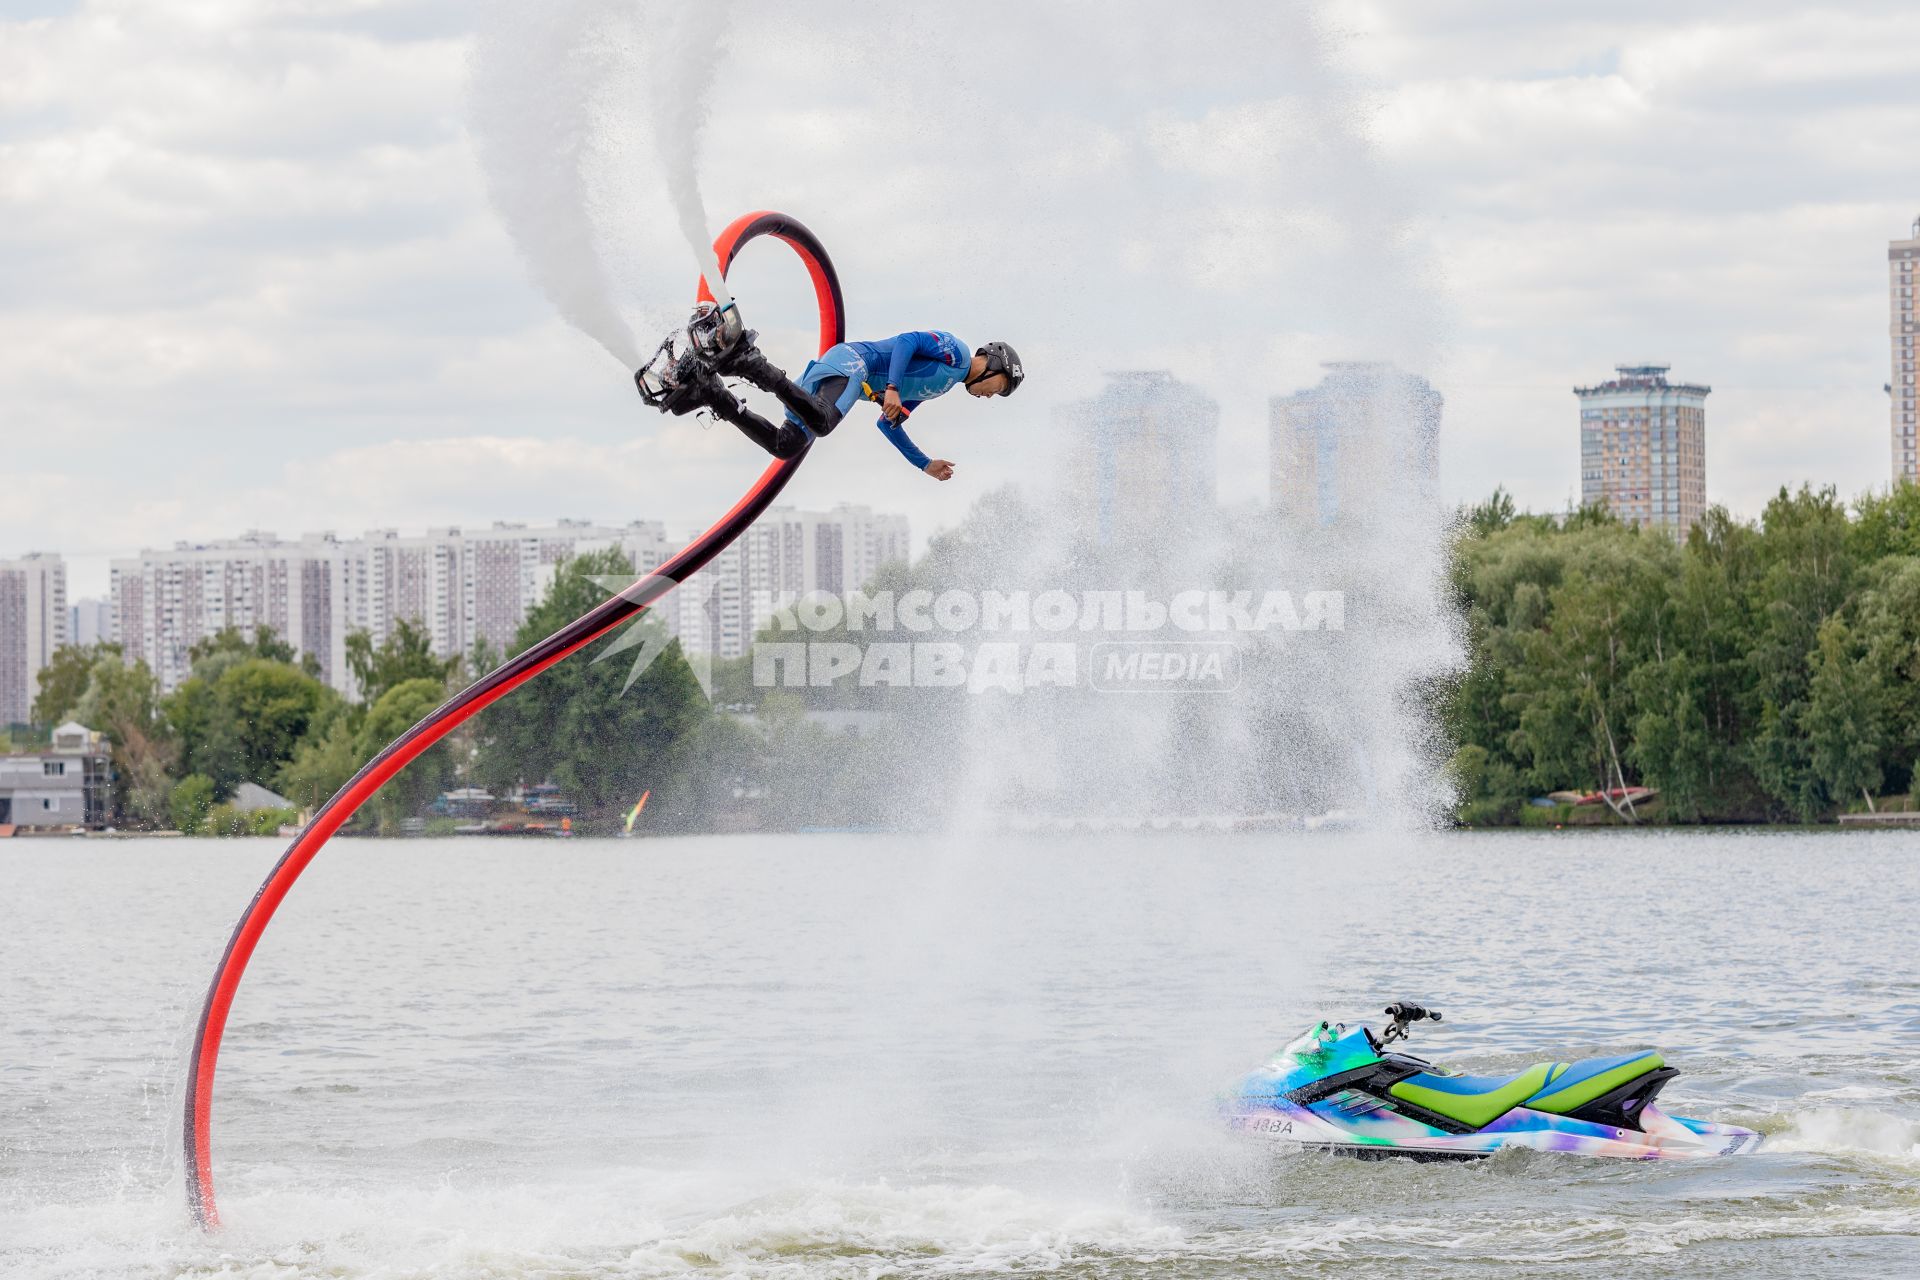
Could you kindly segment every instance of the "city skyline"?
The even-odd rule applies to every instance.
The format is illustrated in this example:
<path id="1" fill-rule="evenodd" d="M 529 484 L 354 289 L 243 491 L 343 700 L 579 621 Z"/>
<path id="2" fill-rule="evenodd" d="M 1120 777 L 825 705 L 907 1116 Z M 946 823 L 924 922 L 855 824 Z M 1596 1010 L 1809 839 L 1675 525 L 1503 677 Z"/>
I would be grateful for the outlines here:
<path id="1" fill-rule="evenodd" d="M 412 535 L 381 528 L 350 537 L 322 531 L 287 540 L 262 529 L 223 539 L 188 541 L 114 560 L 107 598 L 69 596 L 65 560 L 55 551 L 0 562 L 0 726 L 28 722 L 39 673 L 62 644 L 117 643 L 126 662 L 145 661 L 164 694 L 190 675 L 192 646 L 229 627 L 249 634 L 260 625 L 315 663 L 320 679 L 342 693 L 356 694 L 346 658 L 348 635 L 364 631 L 377 646 L 404 620 L 423 631 L 437 657 L 463 656 L 482 638 L 497 652 L 510 650 L 515 632 L 552 581 L 559 560 L 616 547 L 644 574 L 699 529 L 668 535 L 664 521 L 638 519 L 620 527 L 562 518 L 546 526 L 501 520 L 481 528 L 439 528 Z M 909 555 L 912 530 L 907 516 L 843 503 L 827 512 L 777 505 L 700 576 L 651 610 L 688 650 L 719 658 L 738 657 L 779 607 L 814 591 L 840 595 L 869 581 L 883 563 Z"/>

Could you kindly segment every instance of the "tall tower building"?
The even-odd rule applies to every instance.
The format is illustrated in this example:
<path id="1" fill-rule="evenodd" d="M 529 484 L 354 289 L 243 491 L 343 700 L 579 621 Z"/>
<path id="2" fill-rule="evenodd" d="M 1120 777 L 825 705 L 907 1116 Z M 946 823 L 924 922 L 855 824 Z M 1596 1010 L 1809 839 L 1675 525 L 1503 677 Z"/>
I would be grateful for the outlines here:
<path id="1" fill-rule="evenodd" d="M 1208 396 L 1164 370 L 1110 373 L 1108 384 L 1098 397 L 1058 407 L 1056 417 L 1071 433 L 1068 483 L 1074 510 L 1098 542 L 1106 543 L 1190 528 L 1217 508 L 1216 458 L 1220 408 Z"/>
<path id="2" fill-rule="evenodd" d="M 1403 372 L 1390 363 L 1349 361 L 1323 363 L 1324 375 L 1319 385 L 1270 401 L 1270 500 L 1273 510 L 1298 521 L 1327 526 L 1343 515 L 1363 518 L 1389 504 L 1438 501 L 1438 434 L 1444 402 L 1440 393 L 1421 377 Z"/>
<path id="3" fill-rule="evenodd" d="M 1618 519 L 1646 528 L 1660 528 L 1680 538 L 1706 513 L 1704 407 L 1710 386 L 1668 382 L 1668 364 L 1616 365 L 1616 377 L 1598 385 L 1573 389 L 1581 405 L 1580 434 L 1583 505 L 1606 505 Z"/>
<path id="4" fill-rule="evenodd" d="M 59 555 L 32 552 L 18 559 L 0 560 L 0 726 L 30 722 L 32 704 L 38 693 L 38 677 L 56 649 L 69 642 L 65 563 Z"/>
<path id="5" fill-rule="evenodd" d="M 1909 239 L 1892 241 L 1888 250 L 1889 268 L 1891 362 L 1890 395 L 1892 480 L 1920 483 L 1920 455 L 1916 449 L 1917 406 L 1915 352 L 1916 338 L 1920 336 L 1920 317 L 1916 317 L 1915 300 L 1916 276 L 1920 276 L 1920 218 L 1915 218 Z"/>

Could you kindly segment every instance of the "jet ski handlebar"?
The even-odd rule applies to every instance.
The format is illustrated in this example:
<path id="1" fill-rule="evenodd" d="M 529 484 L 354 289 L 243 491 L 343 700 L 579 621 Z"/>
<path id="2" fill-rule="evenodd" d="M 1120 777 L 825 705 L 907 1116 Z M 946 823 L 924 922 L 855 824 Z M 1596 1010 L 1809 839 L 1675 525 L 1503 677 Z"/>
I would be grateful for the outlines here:
<path id="1" fill-rule="evenodd" d="M 1410 1002 L 1395 1002 L 1386 1006 L 1384 1013 L 1392 1020 L 1381 1036 L 1380 1043 L 1384 1045 L 1407 1038 L 1409 1027 L 1414 1023 L 1423 1020 L 1442 1021 L 1442 1013 Z"/>

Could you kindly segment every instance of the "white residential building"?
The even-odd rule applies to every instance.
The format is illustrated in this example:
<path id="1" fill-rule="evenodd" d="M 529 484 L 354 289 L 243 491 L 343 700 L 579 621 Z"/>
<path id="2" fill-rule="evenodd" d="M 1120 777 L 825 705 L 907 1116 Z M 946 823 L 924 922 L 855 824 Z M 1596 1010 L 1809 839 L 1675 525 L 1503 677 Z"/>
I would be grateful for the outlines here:
<path id="1" fill-rule="evenodd" d="M 0 560 L 0 725 L 29 722 L 41 672 L 57 648 L 69 642 L 65 560 L 53 553 L 30 553 L 16 559 Z"/>
<path id="2" fill-rule="evenodd" d="M 775 611 L 812 592 L 841 596 L 869 585 L 882 564 L 910 559 L 910 525 L 905 515 L 878 513 L 865 506 L 843 504 L 824 512 L 774 506 L 699 575 L 670 598 L 664 614 L 670 631 L 680 637 L 684 648 L 726 658 L 744 655 L 756 632 L 770 622 Z"/>
<path id="3" fill-rule="evenodd" d="M 108 600 L 89 598 L 74 602 L 69 609 L 69 642 L 80 647 L 89 647 L 112 638 L 111 606 Z"/>
<path id="4" fill-rule="evenodd" d="M 656 568 L 681 547 L 657 520 L 616 526 L 564 519 L 546 527 L 500 522 L 484 529 L 438 528 L 414 536 L 383 528 L 349 540 L 318 532 L 290 542 L 256 530 L 239 539 L 153 551 L 112 562 L 109 622 L 129 661 L 144 658 L 168 692 L 188 678 L 192 646 L 228 626 L 250 632 L 263 624 L 302 655 L 313 654 L 327 683 L 349 694 L 355 693 L 345 657 L 347 636 L 361 630 L 381 645 L 403 618 L 424 629 L 442 658 L 467 653 L 481 637 L 502 656 L 514 652 L 517 629 L 548 588 L 559 561 L 587 552 L 618 546 L 641 574 Z M 663 603 L 660 613 L 670 632 L 714 655 L 738 656 L 780 603 L 814 590 L 842 594 L 866 583 L 882 563 L 909 556 L 909 530 L 905 516 L 877 514 L 866 507 L 843 505 L 825 513 L 774 508 L 693 580 Z"/>
<path id="5" fill-rule="evenodd" d="M 186 544 L 113 562 L 110 620 L 128 659 L 145 659 L 169 692 L 189 675 L 191 646 L 229 626 L 249 631 L 264 624 L 302 655 L 313 654 L 327 683 L 352 694 L 345 642 L 353 631 L 364 630 L 380 645 L 403 618 L 426 630 L 439 656 L 465 654 L 481 636 L 502 653 L 512 650 L 516 629 L 550 582 L 556 562 L 581 551 L 617 542 L 639 558 L 665 556 L 664 525 L 652 520 L 617 527 L 565 520 L 550 527 L 499 522 L 484 530 L 436 529 L 412 537 L 381 529 L 350 540 L 319 532 L 288 543 L 262 531 L 216 543 Z"/>
<path id="6" fill-rule="evenodd" d="M 238 539 L 208 544 L 178 543 L 171 551 L 148 551 L 111 562 L 109 611 L 112 633 L 128 662 L 144 660 L 168 692 L 188 677 L 192 645 L 230 626 L 249 633 L 263 625 L 303 654 L 313 653 L 330 681 L 343 669 L 333 635 L 340 545 L 329 535 L 311 535 L 296 543 L 282 543 L 270 533 L 255 530 Z"/>
<path id="7" fill-rule="evenodd" d="M 9 827 L 103 826 L 108 821 L 112 787 L 111 753 L 103 735 L 71 721 L 53 729 L 49 746 L 16 754 L 0 755 L 0 835 Z"/>

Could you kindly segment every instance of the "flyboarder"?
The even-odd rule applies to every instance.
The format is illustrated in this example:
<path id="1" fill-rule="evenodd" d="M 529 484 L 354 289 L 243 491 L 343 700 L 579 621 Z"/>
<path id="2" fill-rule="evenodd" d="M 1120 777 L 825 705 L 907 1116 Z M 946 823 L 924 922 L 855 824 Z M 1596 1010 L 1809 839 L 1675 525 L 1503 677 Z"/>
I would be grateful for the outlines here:
<path id="1" fill-rule="evenodd" d="M 905 420 L 922 403 L 961 385 L 975 397 L 1011 395 L 1025 377 L 1019 355 L 1005 342 L 991 342 L 968 356 L 965 344 L 947 331 L 915 331 L 872 342 L 843 342 L 809 363 L 796 382 L 767 360 L 756 344 L 756 332 L 743 329 L 737 306 L 701 303 L 687 329 L 690 349 L 676 353 L 672 335 L 634 378 L 648 404 L 677 415 L 708 408 L 778 459 L 796 456 L 810 439 L 828 435 L 860 399 L 881 405 L 878 428 L 913 467 L 943 482 L 953 476 L 953 462 L 928 457 L 903 431 Z M 774 424 L 745 406 L 726 386 L 723 377 L 735 377 L 777 397 L 788 411 L 783 421 Z"/>

